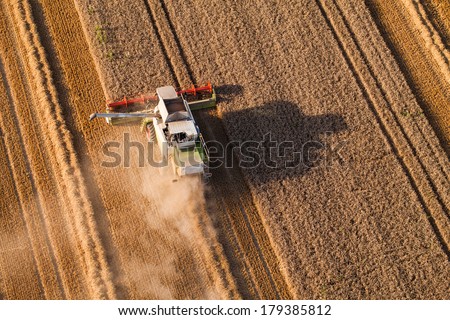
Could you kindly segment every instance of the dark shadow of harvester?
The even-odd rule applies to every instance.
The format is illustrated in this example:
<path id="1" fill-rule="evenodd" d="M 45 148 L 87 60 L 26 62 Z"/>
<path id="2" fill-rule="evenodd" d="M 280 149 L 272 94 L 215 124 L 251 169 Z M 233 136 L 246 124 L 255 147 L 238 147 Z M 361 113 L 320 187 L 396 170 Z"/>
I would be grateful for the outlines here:
<path id="1" fill-rule="evenodd" d="M 335 141 L 330 146 L 330 138 L 333 134 L 346 130 L 347 126 L 342 116 L 335 114 L 328 114 L 308 116 L 303 113 L 298 105 L 287 101 L 274 101 L 263 105 L 239 111 L 229 112 L 223 115 L 223 120 L 226 124 L 230 136 L 224 151 L 215 149 L 215 142 L 210 141 L 208 146 L 210 150 L 211 164 L 212 169 L 217 165 L 238 167 L 258 183 L 264 183 L 270 180 L 280 180 L 290 176 L 302 175 L 312 168 L 331 165 L 337 161 L 343 161 L 339 153 L 344 145 L 342 141 Z M 223 152 L 223 159 L 219 158 Z"/>

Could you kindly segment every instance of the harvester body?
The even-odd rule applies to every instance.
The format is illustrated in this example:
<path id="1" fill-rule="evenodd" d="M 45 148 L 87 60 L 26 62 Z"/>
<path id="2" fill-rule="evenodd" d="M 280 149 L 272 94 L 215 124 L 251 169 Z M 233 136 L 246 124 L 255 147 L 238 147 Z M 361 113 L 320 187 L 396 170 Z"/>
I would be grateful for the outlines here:
<path id="1" fill-rule="evenodd" d="M 204 146 L 201 142 L 201 137 L 199 129 L 195 122 L 188 103 L 182 96 L 178 96 L 174 88 L 170 86 L 157 88 L 157 94 L 159 98 L 159 102 L 155 109 L 155 113 L 159 113 L 162 117 L 153 119 L 152 123 L 147 124 L 146 128 L 148 138 L 152 140 L 152 134 L 151 130 L 154 130 L 157 143 L 164 158 L 170 161 L 175 174 L 181 176 L 195 174 L 206 174 L 206 169 L 208 160 L 205 156 Z"/>
<path id="2" fill-rule="evenodd" d="M 191 110 L 214 107 L 216 100 L 214 89 L 210 84 L 204 87 L 177 91 L 171 86 L 159 87 L 156 91 L 156 96 L 138 98 L 130 100 L 125 99 L 108 104 L 106 113 L 98 113 L 91 115 L 91 120 L 98 117 L 106 118 L 107 123 L 111 125 L 121 125 L 140 124 L 145 131 L 148 140 L 157 144 L 161 155 L 171 166 L 175 174 L 180 177 L 188 175 L 201 175 L 205 178 L 209 178 L 208 165 L 209 158 L 205 142 L 195 121 Z M 154 108 L 148 107 L 152 101 L 158 101 Z"/>

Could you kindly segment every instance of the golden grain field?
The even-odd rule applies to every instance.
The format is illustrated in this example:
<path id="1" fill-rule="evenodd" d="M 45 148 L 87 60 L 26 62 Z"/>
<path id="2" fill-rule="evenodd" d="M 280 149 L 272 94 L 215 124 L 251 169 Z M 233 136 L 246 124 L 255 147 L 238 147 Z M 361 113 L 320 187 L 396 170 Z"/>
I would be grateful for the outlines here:
<path id="1" fill-rule="evenodd" d="M 0 3 L 0 193 L 0 299 L 449 299 L 450 223 L 449 107 L 450 87 L 449 7 L 434 0 L 316 0 L 312 1 L 154 0 L 105 1 L 97 0 L 9 0 Z M 208 81 L 214 83 L 219 99 L 216 108 L 193 113 L 206 141 L 222 144 L 261 142 L 254 154 L 266 164 L 251 167 L 221 166 L 212 170 L 212 179 L 206 186 L 197 179 L 184 179 L 174 183 L 149 165 L 139 166 L 136 153 L 132 153 L 131 166 L 104 167 L 104 146 L 112 141 L 146 142 L 138 127 L 108 127 L 103 121 L 89 122 L 89 114 L 104 110 L 105 100 L 153 93 L 158 86 L 188 87 Z M 293 149 L 269 166 L 267 135 L 274 144 L 290 143 Z M 299 154 L 299 165 L 288 167 L 286 157 Z M 245 155 L 232 151 L 230 161 L 245 161 Z"/>

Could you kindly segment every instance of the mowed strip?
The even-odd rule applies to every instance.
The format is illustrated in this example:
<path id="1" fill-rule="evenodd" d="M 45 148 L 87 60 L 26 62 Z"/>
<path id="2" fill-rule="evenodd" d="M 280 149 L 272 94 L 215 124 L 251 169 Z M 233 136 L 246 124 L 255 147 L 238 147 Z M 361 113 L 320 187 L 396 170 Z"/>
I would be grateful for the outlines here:
<path id="1" fill-rule="evenodd" d="M 0 173 L 2 180 L 0 187 L 1 194 L 0 205 L 1 218 L 0 223 L 1 228 L 0 235 L 0 295 L 2 299 L 42 299 L 46 297 L 46 293 L 43 289 L 41 277 L 37 264 L 49 272 L 42 274 L 47 276 L 46 288 L 49 293 L 52 281 L 56 280 L 55 272 L 47 265 L 52 260 L 45 256 L 44 250 L 48 249 L 44 244 L 37 230 L 33 230 L 34 225 L 27 225 L 24 215 L 27 216 L 21 203 L 25 203 L 24 197 L 29 196 L 31 202 L 26 209 L 38 216 L 36 208 L 33 208 L 34 200 L 34 195 L 28 179 L 23 156 L 18 149 L 20 138 L 16 134 L 14 125 L 4 120 L 11 102 L 8 98 L 4 83 L 6 85 L 1 61 L 0 66 L 2 73 L 0 85 L 1 112 L 0 117 L 0 151 L 2 155 L 0 159 Z M 34 243 L 34 249 L 41 248 L 42 254 L 35 258 L 33 247 Z"/>
<path id="2" fill-rule="evenodd" d="M 62 265 L 62 272 L 76 274 L 76 268 L 71 261 L 71 247 L 56 246 L 57 242 L 65 243 L 66 233 L 61 218 L 60 212 L 64 210 L 58 198 L 53 196 L 57 193 L 53 178 L 53 173 L 48 170 L 43 143 L 44 139 L 35 120 L 33 101 L 30 96 L 30 90 L 24 68 L 18 50 L 18 45 L 14 40 L 14 28 L 7 14 L 6 8 L 2 4 L 0 12 L 2 16 L 0 24 L 2 33 L 0 51 L 3 67 L 2 80 L 6 87 L 5 95 L 1 101 L 5 104 L 2 110 L 1 121 L 2 129 L 5 135 L 4 141 L 6 145 L 5 160 L 9 160 L 8 167 L 11 172 L 14 183 L 10 187 L 16 189 L 16 194 L 9 197 L 6 193 L 2 200 L 12 204 L 17 201 L 19 206 L 15 208 L 10 207 L 2 216 L 6 220 L 8 216 L 16 216 L 15 224 L 20 225 L 21 221 L 25 224 L 26 233 L 12 230 L 5 230 L 5 235 L 10 235 L 10 239 L 15 239 L 25 245 L 28 237 L 36 263 L 36 272 L 33 268 L 21 269 L 21 259 L 9 260 L 7 268 L 11 268 L 8 276 L 13 278 L 23 272 L 28 272 L 30 276 L 42 278 L 41 284 L 30 281 L 17 280 L 9 282 L 10 290 L 14 292 L 14 288 L 24 285 L 28 289 L 14 295 L 6 295 L 10 299 L 23 299 L 36 298 L 36 292 L 41 292 L 41 298 L 57 299 L 66 297 L 64 287 L 70 286 L 65 279 L 61 277 L 58 263 Z M 79 290 L 79 285 L 73 285 L 73 292 Z M 6 177 L 4 186 L 8 185 Z M 73 297 L 82 297 L 77 294 Z"/>
<path id="3" fill-rule="evenodd" d="M 209 264 L 208 259 L 203 256 L 202 247 L 196 248 L 196 239 L 185 239 L 171 223 L 170 219 L 166 221 L 155 205 L 155 200 L 146 189 L 151 189 L 149 175 L 159 173 L 149 170 L 152 168 L 124 168 L 122 163 L 114 168 L 106 168 L 101 166 L 102 161 L 107 160 L 101 152 L 103 146 L 110 141 L 123 141 L 123 133 L 129 133 L 134 141 L 146 141 L 139 131 L 123 127 L 117 128 L 107 127 L 103 121 L 89 122 L 89 114 L 102 109 L 105 103 L 101 85 L 91 53 L 94 49 L 89 47 L 84 37 L 83 28 L 90 28 L 90 25 L 81 25 L 79 20 L 72 18 L 79 16 L 72 2 L 63 1 L 49 1 L 40 1 L 56 50 L 58 59 L 62 69 L 62 76 L 69 95 L 67 102 L 73 111 L 71 117 L 79 140 L 83 138 L 86 152 L 92 164 L 89 169 L 93 174 L 92 183 L 96 184 L 99 191 L 103 209 L 96 212 L 100 219 L 109 220 L 109 226 L 103 230 L 102 238 L 106 239 L 111 231 L 111 250 L 115 250 L 116 263 L 114 281 L 121 297 L 137 299 L 177 298 L 179 299 L 216 297 L 215 281 L 213 272 L 217 272 Z M 95 10 L 91 14 L 94 33 L 96 25 L 101 25 L 94 20 L 101 12 Z M 192 228 L 197 228 L 196 221 L 192 221 Z M 105 49 L 104 44 L 100 44 L 100 51 Z M 183 222 L 189 215 L 180 218 Z M 90 42 L 93 47 L 99 44 Z M 106 30 L 108 26 L 102 25 Z"/>

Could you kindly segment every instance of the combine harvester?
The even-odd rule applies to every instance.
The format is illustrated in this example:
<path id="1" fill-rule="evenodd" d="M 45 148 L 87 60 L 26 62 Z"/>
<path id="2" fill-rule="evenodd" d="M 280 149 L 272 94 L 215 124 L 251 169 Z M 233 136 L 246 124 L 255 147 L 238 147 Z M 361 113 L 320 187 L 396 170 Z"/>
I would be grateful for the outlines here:
<path id="1" fill-rule="evenodd" d="M 119 101 L 107 103 L 106 113 L 95 113 L 90 116 L 90 120 L 97 118 L 106 118 L 106 122 L 111 125 L 126 125 L 141 124 L 142 130 L 146 132 L 147 139 L 158 144 L 159 150 L 166 161 L 170 163 L 175 174 L 179 177 L 190 175 L 200 175 L 205 179 L 209 178 L 208 165 L 209 159 L 207 147 L 192 115 L 192 111 L 216 106 L 216 94 L 212 86 L 209 82 L 206 86 L 177 91 L 172 86 L 158 87 L 154 96 L 143 96 L 129 100 L 125 97 Z"/>

